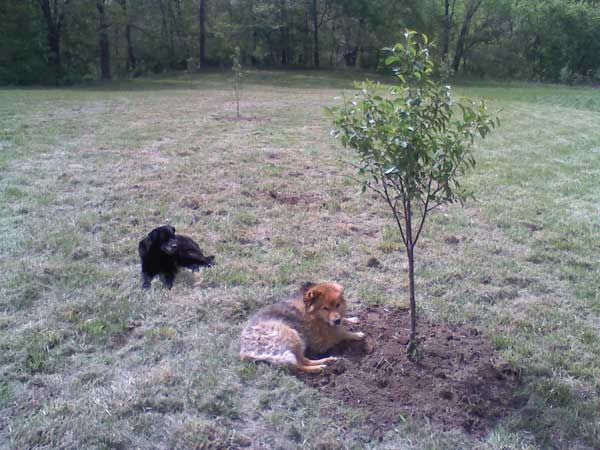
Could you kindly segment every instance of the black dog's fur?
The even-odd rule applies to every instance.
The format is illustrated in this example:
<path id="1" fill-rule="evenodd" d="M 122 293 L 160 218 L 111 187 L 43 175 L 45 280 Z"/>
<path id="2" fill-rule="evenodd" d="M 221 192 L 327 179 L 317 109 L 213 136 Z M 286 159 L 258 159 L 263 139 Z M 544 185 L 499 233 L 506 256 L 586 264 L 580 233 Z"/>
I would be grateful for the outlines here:
<path id="1" fill-rule="evenodd" d="M 205 256 L 197 243 L 187 236 L 176 235 L 174 227 L 167 225 L 156 228 L 149 233 L 147 237 L 140 242 L 138 248 L 142 267 L 143 289 L 149 288 L 152 280 L 157 274 L 162 276 L 164 286 L 170 289 L 172 285 L 179 267 L 186 267 L 195 272 L 202 266 L 209 267 L 213 266 L 214 256 Z"/>

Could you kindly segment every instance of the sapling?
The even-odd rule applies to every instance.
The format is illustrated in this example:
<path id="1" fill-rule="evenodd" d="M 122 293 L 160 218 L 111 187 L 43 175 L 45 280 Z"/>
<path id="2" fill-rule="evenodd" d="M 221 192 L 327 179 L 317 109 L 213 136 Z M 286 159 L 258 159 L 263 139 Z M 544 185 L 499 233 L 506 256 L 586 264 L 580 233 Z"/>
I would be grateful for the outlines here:
<path id="1" fill-rule="evenodd" d="M 401 42 L 386 50 L 390 54 L 385 61 L 395 73 L 396 84 L 385 91 L 381 85 L 367 81 L 359 85 L 360 90 L 352 100 L 345 99 L 342 107 L 332 108 L 334 116 L 334 134 L 345 146 L 356 150 L 358 158 L 357 169 L 363 192 L 369 189 L 375 192 L 389 207 L 404 245 L 408 262 L 408 270 L 410 305 L 410 333 L 408 349 L 410 354 L 418 354 L 416 330 L 416 310 L 414 274 L 415 248 L 421 236 L 427 215 L 439 206 L 456 202 L 462 203 L 472 195 L 459 184 L 459 178 L 476 164 L 471 149 L 477 135 L 483 138 L 498 125 L 498 121 L 488 114 L 484 102 L 455 101 L 449 86 L 435 80 L 433 62 L 430 55 L 431 46 L 426 35 L 407 30 Z"/>
<path id="2" fill-rule="evenodd" d="M 236 46 L 234 53 L 232 57 L 232 70 L 234 75 L 233 80 L 233 86 L 235 95 L 237 110 L 237 118 L 240 119 L 240 105 L 242 85 L 242 78 L 243 74 L 241 62 L 241 57 L 240 50 L 239 46 Z"/>

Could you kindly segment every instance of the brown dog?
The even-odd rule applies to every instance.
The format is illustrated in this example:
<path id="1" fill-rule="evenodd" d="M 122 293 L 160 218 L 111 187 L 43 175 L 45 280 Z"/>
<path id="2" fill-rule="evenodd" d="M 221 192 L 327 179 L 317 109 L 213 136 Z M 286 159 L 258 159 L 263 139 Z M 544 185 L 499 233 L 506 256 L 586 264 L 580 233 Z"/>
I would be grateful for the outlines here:
<path id="1" fill-rule="evenodd" d="M 263 308 L 252 317 L 241 333 L 241 343 L 240 356 L 242 360 L 265 361 L 277 365 L 285 365 L 301 372 L 318 372 L 325 368 L 327 364 L 336 361 L 335 356 L 312 361 L 304 356 L 307 349 L 317 354 L 321 354 L 342 341 L 349 340 L 361 340 L 365 338 L 365 334 L 361 332 L 356 333 L 348 331 L 343 327 L 343 323 L 357 323 L 357 318 L 345 318 L 346 304 L 341 285 L 334 283 L 323 283 L 319 284 L 307 283 L 301 289 L 299 295 L 292 299 Z"/>

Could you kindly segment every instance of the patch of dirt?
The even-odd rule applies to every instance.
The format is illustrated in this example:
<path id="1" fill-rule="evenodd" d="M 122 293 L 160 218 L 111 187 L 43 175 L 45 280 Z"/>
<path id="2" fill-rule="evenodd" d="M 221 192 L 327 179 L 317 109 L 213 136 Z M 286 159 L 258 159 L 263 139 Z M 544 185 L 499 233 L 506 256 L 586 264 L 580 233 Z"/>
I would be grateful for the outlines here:
<path id="1" fill-rule="evenodd" d="M 367 262 L 367 267 L 374 268 L 381 268 L 382 266 L 381 262 L 376 258 L 375 257 L 371 257 Z"/>
<path id="2" fill-rule="evenodd" d="M 180 203 L 181 206 L 184 207 L 194 210 L 198 210 L 202 205 L 198 199 L 192 198 L 184 198 Z"/>
<path id="3" fill-rule="evenodd" d="M 478 436 L 502 418 L 524 405 L 525 399 L 517 395 L 521 382 L 515 371 L 499 357 L 485 337 L 476 328 L 456 327 L 429 321 L 423 318 L 418 318 L 418 331 L 422 344 L 423 357 L 419 364 L 408 359 L 405 345 L 409 327 L 409 311 L 372 306 L 358 312 L 359 324 L 353 327 L 367 333 L 367 341 L 348 344 L 336 348 L 330 353 L 344 357 L 321 374 L 300 375 L 304 381 L 324 394 L 357 408 L 366 409 L 369 414 L 369 422 L 375 436 L 381 435 L 404 416 L 428 419 L 446 429 L 462 428 L 467 432 Z"/>
<path id="4" fill-rule="evenodd" d="M 543 229 L 543 226 L 538 224 L 526 222 L 520 222 L 521 224 L 532 232 L 534 232 L 539 231 Z"/>
<path id="5" fill-rule="evenodd" d="M 520 288 L 526 288 L 530 286 L 532 284 L 533 280 L 528 278 L 514 277 L 506 277 L 504 280 L 505 284 L 510 285 L 516 286 Z"/>
<path id="6" fill-rule="evenodd" d="M 513 300 L 519 297 L 519 291 L 515 289 L 498 289 L 486 292 L 485 292 L 479 296 L 479 301 L 488 304 L 493 305 L 500 301 L 509 300 Z"/>
<path id="7" fill-rule="evenodd" d="M 459 238 L 455 236 L 447 236 L 444 240 L 444 242 L 451 245 L 455 245 L 459 243 L 460 243 L 460 238 Z"/>
<path id="8" fill-rule="evenodd" d="M 308 192 L 304 193 L 278 192 L 273 190 L 269 190 L 268 195 L 274 200 L 287 205 L 298 205 L 296 204 L 326 206 L 326 201 L 323 196 L 317 193 L 312 193 Z"/>

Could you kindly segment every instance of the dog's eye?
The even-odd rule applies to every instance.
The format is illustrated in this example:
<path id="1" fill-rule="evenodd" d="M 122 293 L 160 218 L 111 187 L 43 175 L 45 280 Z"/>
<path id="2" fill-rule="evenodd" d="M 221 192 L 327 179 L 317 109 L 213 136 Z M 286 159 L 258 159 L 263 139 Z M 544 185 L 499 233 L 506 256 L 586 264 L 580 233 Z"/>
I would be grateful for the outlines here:
<path id="1" fill-rule="evenodd" d="M 340 306 L 339 302 L 336 306 L 336 308 L 339 308 Z"/>
<path id="2" fill-rule="evenodd" d="M 327 307 L 323 307 L 323 311 L 324 310 L 328 311 L 330 309 Z"/>

